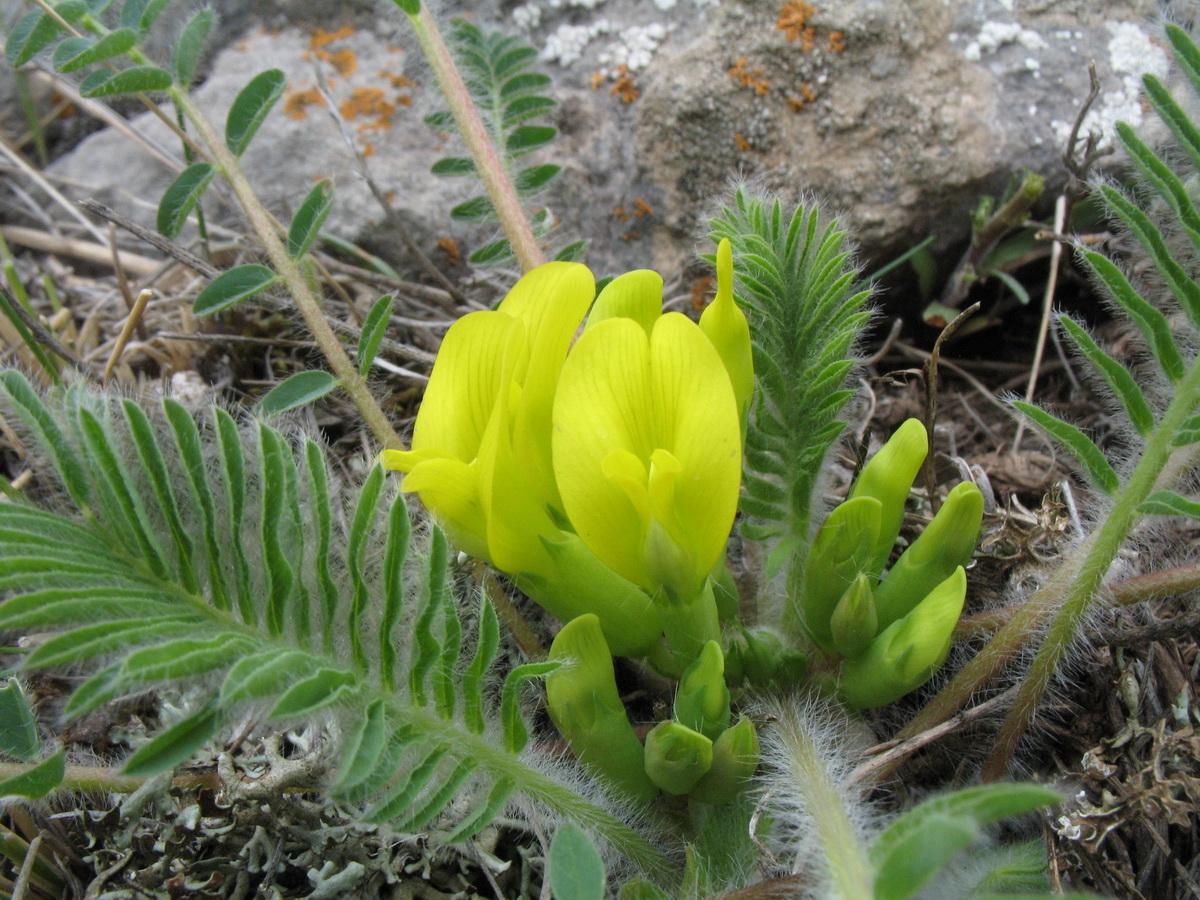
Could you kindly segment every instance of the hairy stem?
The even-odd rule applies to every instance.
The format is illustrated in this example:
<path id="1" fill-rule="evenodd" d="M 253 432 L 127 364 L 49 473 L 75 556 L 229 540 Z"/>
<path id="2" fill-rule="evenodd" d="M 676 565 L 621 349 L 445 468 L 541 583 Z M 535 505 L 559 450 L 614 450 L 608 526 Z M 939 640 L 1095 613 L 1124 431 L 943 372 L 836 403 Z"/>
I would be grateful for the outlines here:
<path id="1" fill-rule="evenodd" d="M 544 257 L 501 158 L 471 97 L 468 89 L 426 3 L 422 2 L 416 15 L 407 13 L 414 32 L 469 151 L 503 229 L 523 270 L 527 271 L 543 263 Z"/>
<path id="2" fill-rule="evenodd" d="M 1179 429 L 1200 404 L 1200 361 L 1196 361 L 1177 389 L 1176 393 L 1159 423 L 1148 439 L 1141 457 L 1123 488 L 1118 493 L 1112 509 L 1088 546 L 1078 575 L 1069 586 L 1061 604 L 1024 679 L 1020 690 L 1005 720 L 983 771 L 983 780 L 996 780 L 1004 775 L 1020 741 L 1032 721 L 1038 706 L 1066 651 L 1076 634 L 1122 544 L 1139 516 L 1138 507 L 1156 487 L 1174 451 L 1173 440 Z"/>
<path id="3" fill-rule="evenodd" d="M 785 746 L 790 772 L 803 795 L 806 813 L 811 817 L 830 879 L 831 897 L 841 900 L 863 900 L 874 895 L 874 873 L 866 850 L 852 821 L 844 800 L 844 788 L 837 783 L 825 764 L 817 744 L 805 730 L 803 721 L 789 716 L 782 718 L 776 725 L 778 739 Z"/>
<path id="4" fill-rule="evenodd" d="M 297 263 L 288 252 L 276 229 L 271 216 L 252 189 L 235 156 L 185 91 L 174 87 L 170 93 L 182 113 L 195 128 L 209 155 L 220 168 L 228 181 L 275 270 L 280 276 L 342 388 L 347 392 L 377 440 L 387 449 L 404 449 L 404 445 L 366 385 L 332 328 Z"/>

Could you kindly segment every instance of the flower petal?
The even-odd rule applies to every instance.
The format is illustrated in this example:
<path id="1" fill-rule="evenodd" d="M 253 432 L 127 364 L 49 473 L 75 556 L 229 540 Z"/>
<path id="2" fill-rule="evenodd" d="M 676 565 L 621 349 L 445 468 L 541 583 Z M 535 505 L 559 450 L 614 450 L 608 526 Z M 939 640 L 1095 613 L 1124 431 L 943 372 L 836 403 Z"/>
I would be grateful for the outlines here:
<path id="1" fill-rule="evenodd" d="M 694 323 L 680 313 L 666 313 L 657 321 L 651 338 L 652 396 L 655 448 L 669 449 L 681 468 L 674 480 L 674 504 L 678 522 L 688 540 L 687 550 L 694 561 L 697 588 L 724 550 L 736 512 L 741 476 L 741 442 L 739 416 L 730 382 L 715 348 Z"/>
<path id="2" fill-rule="evenodd" d="M 709 337 L 725 365 L 735 394 L 740 415 L 745 419 L 753 391 L 754 381 L 750 333 L 745 314 L 735 302 L 733 294 L 733 265 L 731 245 L 728 239 L 723 239 L 718 246 L 716 261 L 718 288 L 714 301 L 704 310 L 699 322 L 701 330 Z"/>
<path id="3" fill-rule="evenodd" d="M 537 496 L 557 507 L 561 506 L 554 478 L 551 457 L 551 415 L 560 372 L 572 340 L 595 295 L 594 277 L 585 266 L 574 263 L 553 262 L 535 268 L 520 279 L 500 305 L 499 311 L 524 322 L 529 356 L 524 371 L 518 372 L 517 377 L 522 386 L 519 403 L 515 403 L 516 417 L 513 429 L 513 450 L 528 472 L 528 483 Z"/>
<path id="4" fill-rule="evenodd" d="M 649 375 L 649 342 L 646 332 L 632 319 L 618 318 L 601 321 L 581 335 L 563 368 L 554 407 L 553 461 L 564 508 L 578 534 L 603 562 L 627 579 L 651 591 L 658 589 L 648 573 L 643 547 L 643 515 L 622 484 L 621 476 L 634 477 L 627 455 L 634 457 L 642 474 L 653 450 L 653 426 Z"/>
<path id="5" fill-rule="evenodd" d="M 519 349 L 524 340 L 520 322 L 505 313 L 489 311 L 472 312 L 454 323 L 448 331 L 438 354 L 416 421 L 412 445 L 414 453 L 428 450 L 466 462 L 475 458 L 479 444 L 503 384 L 512 379 L 512 371 L 519 359 Z"/>
<path id="6" fill-rule="evenodd" d="M 659 274 L 651 270 L 635 270 L 616 277 L 606 285 L 597 298 L 588 316 L 585 331 L 606 320 L 613 318 L 632 318 L 649 334 L 662 311 L 663 293 L 663 280 Z"/>
<path id="7" fill-rule="evenodd" d="M 490 562 L 491 558 L 488 551 L 486 519 L 480 498 L 477 466 L 452 458 L 440 457 L 422 461 L 413 467 L 402 483 L 402 491 L 418 493 L 423 504 L 434 516 L 445 531 L 452 544 L 465 553 Z"/>

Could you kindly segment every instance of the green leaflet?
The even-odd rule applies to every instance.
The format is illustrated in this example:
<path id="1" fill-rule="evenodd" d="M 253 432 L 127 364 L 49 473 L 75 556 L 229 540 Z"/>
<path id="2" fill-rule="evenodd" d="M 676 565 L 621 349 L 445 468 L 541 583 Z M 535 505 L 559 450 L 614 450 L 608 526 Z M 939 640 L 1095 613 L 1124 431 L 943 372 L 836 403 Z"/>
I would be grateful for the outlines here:
<path id="1" fill-rule="evenodd" d="M 558 828 L 552 840 L 547 861 L 548 875 L 556 900 L 602 900 L 605 895 L 606 873 L 603 861 L 593 842 L 581 828 L 569 822 Z"/>
<path id="2" fill-rule="evenodd" d="M 1076 460 L 1086 473 L 1094 487 L 1110 496 L 1116 492 L 1120 484 L 1118 476 L 1097 446 L 1077 427 L 1023 401 L 1012 401 L 1012 405 L 1061 444 Z"/>

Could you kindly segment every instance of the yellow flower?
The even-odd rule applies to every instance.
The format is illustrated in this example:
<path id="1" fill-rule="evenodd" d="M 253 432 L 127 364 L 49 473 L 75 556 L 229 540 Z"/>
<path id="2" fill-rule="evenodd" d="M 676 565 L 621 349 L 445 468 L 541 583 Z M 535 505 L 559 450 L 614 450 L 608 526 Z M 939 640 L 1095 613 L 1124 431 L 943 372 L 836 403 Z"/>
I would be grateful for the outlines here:
<path id="1" fill-rule="evenodd" d="M 531 271 L 518 282 L 496 311 L 476 312 L 463 317 L 446 332 L 415 426 L 411 451 L 384 451 L 386 467 L 407 473 L 401 489 L 417 493 L 457 547 L 514 576 L 522 589 L 553 614 L 567 622 L 584 612 L 598 613 L 613 651 L 623 655 L 642 655 L 661 637 L 661 620 L 649 596 L 604 566 L 576 536 L 559 526 L 566 521 L 551 465 L 551 414 L 560 372 L 569 347 L 595 292 L 591 271 L 579 264 L 551 263 Z"/>
<path id="2" fill-rule="evenodd" d="M 610 568 L 653 594 L 665 587 L 668 598 L 686 603 L 695 599 L 724 550 L 737 506 L 741 467 L 739 411 L 728 373 L 714 345 L 693 321 L 678 313 L 661 314 L 661 280 L 652 273 L 634 272 L 617 279 L 607 287 L 563 368 L 553 409 L 553 468 L 566 513 L 579 536 Z"/>

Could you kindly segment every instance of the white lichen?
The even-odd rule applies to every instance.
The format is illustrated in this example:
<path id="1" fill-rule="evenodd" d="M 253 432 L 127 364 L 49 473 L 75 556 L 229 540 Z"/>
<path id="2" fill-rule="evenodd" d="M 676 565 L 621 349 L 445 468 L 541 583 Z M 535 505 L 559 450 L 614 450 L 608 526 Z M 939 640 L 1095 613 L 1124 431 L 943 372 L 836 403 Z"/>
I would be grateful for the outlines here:
<path id="1" fill-rule="evenodd" d="M 622 30 L 618 41 L 612 44 L 600 57 L 601 64 L 614 69 L 624 66 L 630 72 L 638 71 L 646 68 L 650 63 L 656 50 L 669 33 L 666 27 L 658 22 L 643 26 L 632 26 Z"/>

